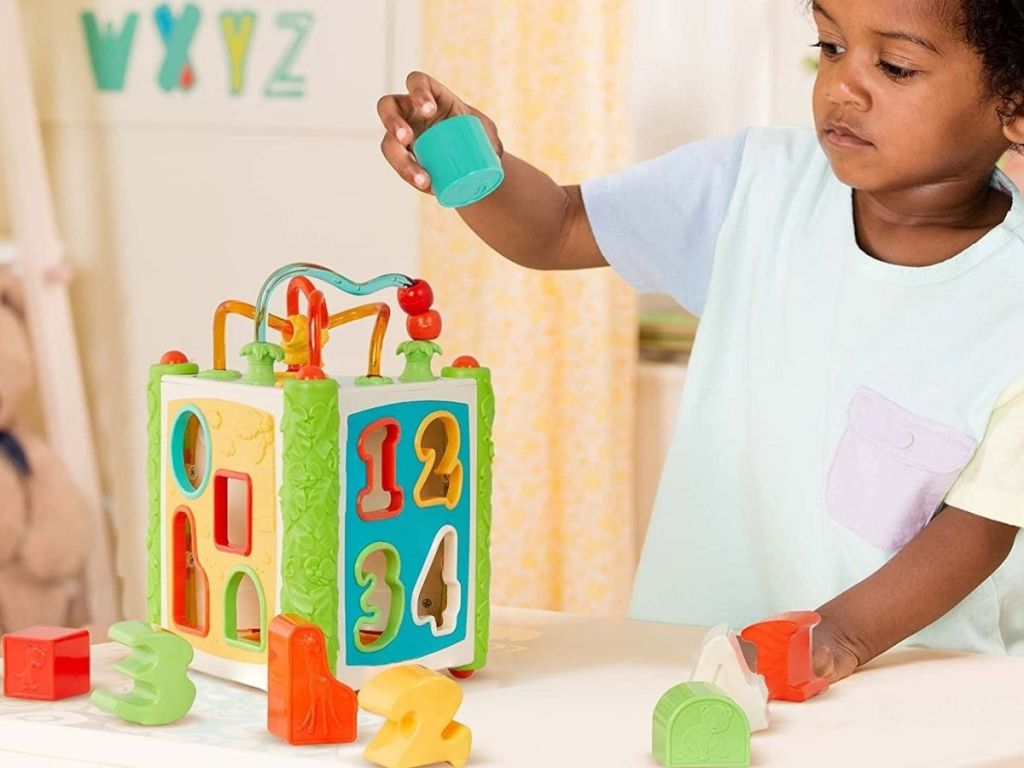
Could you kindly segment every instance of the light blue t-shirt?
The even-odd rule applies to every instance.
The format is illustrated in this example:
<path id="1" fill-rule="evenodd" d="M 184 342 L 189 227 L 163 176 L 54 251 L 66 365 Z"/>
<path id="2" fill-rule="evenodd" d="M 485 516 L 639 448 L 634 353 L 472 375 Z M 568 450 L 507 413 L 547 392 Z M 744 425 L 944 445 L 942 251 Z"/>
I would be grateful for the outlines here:
<path id="1" fill-rule="evenodd" d="M 636 618 L 704 625 L 727 622 L 736 629 L 783 611 L 813 609 L 876 571 L 931 519 L 976 451 L 1000 395 L 1024 377 L 1024 222 L 1020 194 L 999 170 L 991 183 L 1014 197 L 1006 220 L 960 254 L 932 266 L 915 268 L 882 263 L 856 245 L 851 189 L 836 178 L 812 130 L 760 127 L 720 140 L 697 143 L 581 187 L 587 214 L 602 252 L 611 265 L 639 290 L 667 292 L 702 318 L 636 581 L 631 614 Z M 1024 548 L 1020 536 L 1008 560 L 967 599 L 911 641 L 938 647 L 1024 655 Z M 967 511 L 1013 524 L 1024 524 L 1024 496 L 998 506 Z"/>

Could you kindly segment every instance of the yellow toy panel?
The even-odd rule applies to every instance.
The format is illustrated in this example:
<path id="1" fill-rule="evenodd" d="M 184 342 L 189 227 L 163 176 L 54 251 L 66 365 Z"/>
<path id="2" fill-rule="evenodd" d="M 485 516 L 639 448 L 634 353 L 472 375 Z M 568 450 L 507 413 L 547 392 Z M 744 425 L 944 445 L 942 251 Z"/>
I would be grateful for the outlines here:
<path id="1" fill-rule="evenodd" d="M 277 486 L 275 475 L 275 419 L 271 414 L 249 406 L 217 399 L 170 400 L 167 409 L 168 460 L 164 468 L 166 493 L 163 520 L 166 604 L 165 625 L 187 637 L 195 649 L 226 659 L 254 663 L 266 663 L 267 625 L 276 612 L 277 580 L 276 552 Z"/>

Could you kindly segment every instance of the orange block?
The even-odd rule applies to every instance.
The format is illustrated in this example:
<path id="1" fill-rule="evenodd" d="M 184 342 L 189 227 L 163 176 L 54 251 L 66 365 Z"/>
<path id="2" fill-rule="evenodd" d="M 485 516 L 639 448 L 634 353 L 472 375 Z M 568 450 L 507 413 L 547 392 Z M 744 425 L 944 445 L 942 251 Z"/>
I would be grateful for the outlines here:
<path id="1" fill-rule="evenodd" d="M 358 705 L 355 692 L 332 675 L 327 662 L 326 646 L 322 630 L 317 626 L 294 615 L 286 614 L 275 616 L 269 627 L 268 700 L 268 731 L 293 745 L 353 742 L 356 738 Z"/>
<path id="2" fill-rule="evenodd" d="M 820 615 L 812 611 L 784 613 L 772 619 L 754 624 L 741 631 L 742 640 L 753 643 L 757 650 L 757 672 L 763 676 L 769 689 L 769 699 L 802 702 L 826 690 L 828 686 L 827 681 L 815 675 L 813 669 L 812 642 L 812 630 L 821 620 Z"/>

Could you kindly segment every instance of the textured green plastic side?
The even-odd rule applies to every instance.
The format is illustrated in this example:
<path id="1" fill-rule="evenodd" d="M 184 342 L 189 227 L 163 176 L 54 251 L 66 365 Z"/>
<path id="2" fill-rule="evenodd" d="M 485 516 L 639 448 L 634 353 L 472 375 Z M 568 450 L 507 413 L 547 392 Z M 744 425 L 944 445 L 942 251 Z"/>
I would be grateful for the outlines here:
<path id="1" fill-rule="evenodd" d="M 159 624 L 161 607 L 160 588 L 161 581 L 160 520 L 161 515 L 160 496 L 162 468 L 161 459 L 162 435 L 160 386 L 163 375 L 196 375 L 200 368 L 193 363 L 167 365 L 159 364 L 150 366 L 147 393 L 148 419 L 147 423 L 148 443 L 147 453 L 148 519 L 146 539 L 147 555 L 147 612 L 150 623 Z"/>
<path id="2" fill-rule="evenodd" d="M 339 548 L 339 499 L 340 495 L 338 383 L 332 379 L 317 380 L 287 380 L 284 386 L 284 412 L 281 429 L 283 433 L 283 479 L 280 495 L 283 524 L 281 613 L 292 613 L 320 627 L 324 634 L 331 671 L 335 671 L 339 645 L 338 628 L 339 606 L 338 562 Z"/>
<path id="3" fill-rule="evenodd" d="M 146 726 L 165 725 L 179 720 L 188 713 L 194 702 L 196 691 L 186 672 L 194 654 L 191 645 L 181 637 L 137 620 L 116 623 L 108 631 L 110 639 L 134 650 L 130 655 L 114 663 L 114 669 L 130 678 L 134 684 L 130 692 L 119 694 L 109 690 L 99 689 L 92 693 L 91 700 L 97 707 L 126 721 Z"/>
<path id="4" fill-rule="evenodd" d="M 489 593 L 491 578 L 490 544 L 492 513 L 492 470 L 494 451 L 492 431 L 495 413 L 495 402 L 489 369 L 480 367 L 473 368 L 445 367 L 442 371 L 442 377 L 456 379 L 474 379 L 477 384 L 477 491 L 476 580 L 475 652 L 473 661 L 459 669 L 466 671 L 482 669 L 486 664 L 488 651 L 490 610 Z"/>
<path id="5" fill-rule="evenodd" d="M 689 768 L 696 766 L 715 768 L 750 766 L 750 731 L 749 722 L 741 707 L 714 684 L 699 682 L 690 682 L 677 685 L 664 693 L 655 707 L 652 720 L 652 754 L 660 764 L 669 768 Z"/>

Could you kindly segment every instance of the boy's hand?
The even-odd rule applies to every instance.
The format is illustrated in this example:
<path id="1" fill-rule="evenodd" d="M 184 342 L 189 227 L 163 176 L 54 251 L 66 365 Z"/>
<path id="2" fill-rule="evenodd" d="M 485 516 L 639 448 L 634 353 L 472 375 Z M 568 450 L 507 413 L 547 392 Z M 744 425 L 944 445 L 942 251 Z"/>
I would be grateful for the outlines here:
<path id="1" fill-rule="evenodd" d="M 852 674 L 861 663 L 855 646 L 836 624 L 828 618 L 822 617 L 821 623 L 814 627 L 812 636 L 813 642 L 813 656 L 812 661 L 815 675 L 823 678 L 831 684 Z"/>
<path id="2" fill-rule="evenodd" d="M 406 77 L 407 94 L 388 94 L 378 101 L 377 110 L 386 132 L 381 144 L 381 151 L 391 166 L 410 184 L 421 191 L 429 191 L 430 181 L 428 174 L 417 162 L 411 151 L 412 141 L 432 125 L 451 116 L 470 114 L 480 118 L 500 158 L 504 152 L 494 124 L 490 118 L 462 101 L 444 85 L 423 72 L 412 72 Z"/>

